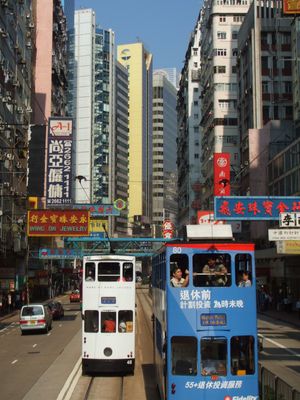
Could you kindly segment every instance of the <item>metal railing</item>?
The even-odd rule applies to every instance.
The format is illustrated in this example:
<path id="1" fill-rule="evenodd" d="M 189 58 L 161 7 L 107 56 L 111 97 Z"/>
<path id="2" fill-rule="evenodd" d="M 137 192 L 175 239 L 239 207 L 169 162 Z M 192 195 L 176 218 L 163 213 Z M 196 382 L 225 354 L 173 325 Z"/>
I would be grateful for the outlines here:
<path id="1" fill-rule="evenodd" d="M 300 400 L 300 392 L 295 389 L 274 374 L 265 367 L 259 364 L 259 377 L 260 399 L 263 400 Z"/>

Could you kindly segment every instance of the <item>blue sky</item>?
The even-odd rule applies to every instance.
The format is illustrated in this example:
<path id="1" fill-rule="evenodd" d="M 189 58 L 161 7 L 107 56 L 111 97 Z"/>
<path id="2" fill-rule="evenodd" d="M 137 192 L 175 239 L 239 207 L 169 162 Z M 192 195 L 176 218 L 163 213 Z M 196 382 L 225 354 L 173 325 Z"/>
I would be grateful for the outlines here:
<path id="1" fill-rule="evenodd" d="M 75 0 L 76 9 L 83 8 L 91 8 L 95 10 L 97 23 L 103 28 L 107 29 L 111 29 L 115 32 L 116 44 L 120 44 L 133 43 L 139 41 L 143 42 L 147 49 L 153 54 L 154 64 L 154 68 L 171 67 L 176 67 L 179 73 L 183 66 L 185 55 L 189 41 L 190 35 L 193 30 L 202 4 L 202 0 Z"/>

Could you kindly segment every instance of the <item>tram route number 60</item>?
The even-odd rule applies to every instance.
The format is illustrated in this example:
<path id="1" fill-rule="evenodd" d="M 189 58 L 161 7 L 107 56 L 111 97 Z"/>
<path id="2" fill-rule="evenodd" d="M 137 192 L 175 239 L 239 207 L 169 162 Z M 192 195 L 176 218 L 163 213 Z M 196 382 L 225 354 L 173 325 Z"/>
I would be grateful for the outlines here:
<path id="1" fill-rule="evenodd" d="M 173 247 L 173 253 L 178 254 L 180 254 L 182 252 L 182 248 L 180 247 Z"/>

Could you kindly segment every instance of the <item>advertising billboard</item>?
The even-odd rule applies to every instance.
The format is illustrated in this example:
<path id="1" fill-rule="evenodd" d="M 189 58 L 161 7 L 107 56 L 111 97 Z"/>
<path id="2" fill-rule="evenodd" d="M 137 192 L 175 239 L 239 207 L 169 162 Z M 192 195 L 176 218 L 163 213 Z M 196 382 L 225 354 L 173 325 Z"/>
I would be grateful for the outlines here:
<path id="1" fill-rule="evenodd" d="M 283 13 L 286 14 L 300 14 L 300 4 L 299 0 L 283 0 Z"/>
<path id="2" fill-rule="evenodd" d="M 89 224 L 90 222 L 89 211 L 83 210 L 29 210 L 27 218 L 27 232 L 28 236 L 44 237 L 47 236 L 89 236 Z"/>
<path id="3" fill-rule="evenodd" d="M 72 204 L 72 195 L 71 191 L 72 175 L 72 153 L 73 131 L 73 124 L 72 119 L 63 117 L 49 118 L 48 127 L 47 169 L 46 192 L 46 203 L 48 207 L 55 206 L 60 206 Z"/>

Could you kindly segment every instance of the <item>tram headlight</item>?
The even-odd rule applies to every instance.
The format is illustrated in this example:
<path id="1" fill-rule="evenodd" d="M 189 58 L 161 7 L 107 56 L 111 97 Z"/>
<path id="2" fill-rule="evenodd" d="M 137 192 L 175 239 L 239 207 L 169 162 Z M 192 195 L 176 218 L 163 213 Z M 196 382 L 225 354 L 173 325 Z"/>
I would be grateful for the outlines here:
<path id="1" fill-rule="evenodd" d="M 175 394 L 176 390 L 176 384 L 172 383 L 171 386 L 171 393 L 174 394 Z"/>
<path id="2" fill-rule="evenodd" d="M 105 353 L 103 354 L 107 357 L 110 357 L 112 354 L 112 349 L 108 347 L 106 347 L 103 352 Z"/>

